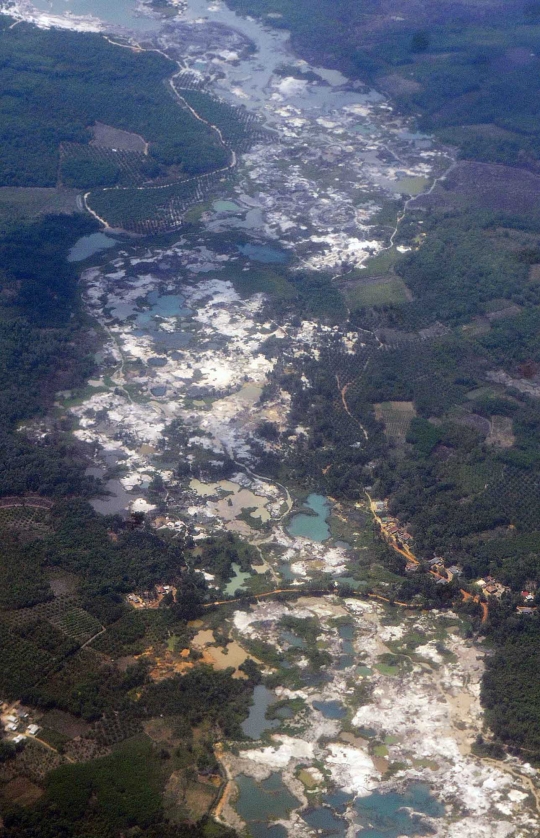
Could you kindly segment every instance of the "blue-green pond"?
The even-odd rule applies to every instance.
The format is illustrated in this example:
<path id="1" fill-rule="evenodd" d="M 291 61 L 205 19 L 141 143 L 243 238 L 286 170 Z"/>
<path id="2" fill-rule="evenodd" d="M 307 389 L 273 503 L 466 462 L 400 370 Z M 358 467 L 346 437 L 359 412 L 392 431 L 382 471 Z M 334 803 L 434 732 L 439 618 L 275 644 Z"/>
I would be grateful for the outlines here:
<path id="1" fill-rule="evenodd" d="M 229 596 L 234 596 L 236 590 L 243 588 L 247 580 L 251 578 L 251 573 L 242 571 L 239 565 L 233 562 L 231 566 L 232 568 L 233 574 L 229 582 L 226 583 L 223 588 L 225 593 Z"/>
<path id="2" fill-rule="evenodd" d="M 305 537 L 318 542 L 322 542 L 329 538 L 330 534 L 330 530 L 327 522 L 330 512 L 330 507 L 327 500 L 324 496 L 313 493 L 307 497 L 306 504 L 315 514 L 311 515 L 300 513 L 293 517 L 288 527 L 289 534 L 295 537 Z"/>
<path id="3" fill-rule="evenodd" d="M 337 666 L 337 670 L 343 670 L 353 666 L 355 661 L 355 657 L 353 641 L 354 635 L 354 628 L 352 624 L 340 625 L 338 632 L 341 640 L 342 654 L 340 655 L 339 662 Z"/>
<path id="4" fill-rule="evenodd" d="M 362 827 L 357 833 L 357 838 L 401 838 L 401 836 L 414 836 L 431 834 L 432 830 L 422 822 L 422 815 L 438 818 L 444 814 L 444 806 L 432 796 L 427 785 L 420 783 L 414 783 L 401 793 L 394 792 L 382 793 L 376 791 L 367 797 L 356 799 L 355 808 L 360 818 L 359 823 Z"/>
<path id="5" fill-rule="evenodd" d="M 33 5 L 41 11 L 56 15 L 66 15 L 69 11 L 72 15 L 81 16 L 91 15 L 114 27 L 120 26 L 139 32 L 152 31 L 160 28 L 160 21 L 137 13 L 137 5 L 136 0 L 115 0 L 114 4 L 106 0 L 33 0 Z"/>
<path id="6" fill-rule="evenodd" d="M 265 245 L 257 245 L 249 243 L 243 245 L 238 245 L 237 248 L 242 254 L 255 261 L 270 264 L 285 264 L 289 258 L 286 252 L 277 248 Z"/>
<path id="7" fill-rule="evenodd" d="M 302 817 L 311 828 L 325 834 L 344 836 L 348 825 L 346 821 L 336 816 L 330 808 L 324 807 L 317 807 L 302 813 Z"/>
<path id="8" fill-rule="evenodd" d="M 157 291 L 152 291 L 147 296 L 146 300 L 151 306 L 150 310 L 139 313 L 137 317 L 137 324 L 140 326 L 146 326 L 150 324 L 153 318 L 157 316 L 163 318 L 178 316 L 186 316 L 191 314 L 191 309 L 184 307 L 185 299 L 181 294 L 161 294 Z"/>
<path id="9" fill-rule="evenodd" d="M 99 252 L 113 247 L 118 244 L 118 241 L 101 232 L 97 232 L 82 237 L 77 240 L 70 250 L 67 257 L 67 262 L 79 262 Z"/>
<path id="10" fill-rule="evenodd" d="M 241 207 L 233 201 L 225 200 L 217 200 L 213 202 L 212 208 L 217 212 L 237 212 L 241 210 Z"/>

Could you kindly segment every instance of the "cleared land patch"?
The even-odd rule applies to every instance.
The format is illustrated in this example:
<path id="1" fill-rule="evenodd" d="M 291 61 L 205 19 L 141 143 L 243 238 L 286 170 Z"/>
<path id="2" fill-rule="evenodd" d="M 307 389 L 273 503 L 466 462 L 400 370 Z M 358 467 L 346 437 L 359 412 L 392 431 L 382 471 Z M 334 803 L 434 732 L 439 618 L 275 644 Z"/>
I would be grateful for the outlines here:
<path id="1" fill-rule="evenodd" d="M 438 184 L 430 195 L 419 197 L 416 203 L 416 207 L 425 207 L 466 206 L 493 211 L 522 214 L 536 213 L 540 197 L 540 176 L 524 169 L 514 168 L 502 165 L 466 161 L 462 161 Z"/>
<path id="2" fill-rule="evenodd" d="M 148 145 L 142 136 L 138 134 L 113 127 L 97 121 L 92 128 L 93 139 L 90 144 L 93 145 L 126 151 L 132 151 L 146 154 Z"/>

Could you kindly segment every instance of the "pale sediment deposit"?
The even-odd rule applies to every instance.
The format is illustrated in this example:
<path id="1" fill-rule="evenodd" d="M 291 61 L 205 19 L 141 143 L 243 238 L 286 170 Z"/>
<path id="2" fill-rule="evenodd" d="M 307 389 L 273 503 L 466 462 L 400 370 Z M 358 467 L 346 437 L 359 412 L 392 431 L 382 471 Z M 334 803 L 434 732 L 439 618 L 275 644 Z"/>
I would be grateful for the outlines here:
<path id="1" fill-rule="evenodd" d="M 283 619 L 292 616 L 300 620 L 315 618 L 319 627 L 316 646 L 329 652 L 331 661 L 321 668 L 303 667 L 302 656 L 309 657 L 309 650 L 300 649 L 296 658 L 289 656 L 284 678 L 291 684 L 291 668 L 295 668 L 299 678 L 295 685 L 276 689 L 278 699 L 296 708 L 293 717 L 286 719 L 284 731 L 265 733 L 266 742 L 243 745 L 238 758 L 229 753 L 225 757 L 230 776 L 247 775 L 260 781 L 277 771 L 300 803 L 295 811 L 279 820 L 291 836 L 299 834 L 298 823 L 302 823 L 302 834 L 313 835 L 302 819 L 303 813 L 317 807 L 333 808 L 328 792 L 343 792 L 348 805 L 333 814 L 342 824 L 344 835 L 361 835 L 360 826 L 366 826 L 361 802 L 371 803 L 373 794 L 406 794 L 410 788 L 429 788 L 433 808 L 418 812 L 419 820 L 436 835 L 454 838 L 480 835 L 492 838 L 535 836 L 540 828 L 540 817 L 530 788 L 537 772 L 509 758 L 499 763 L 474 757 L 470 749 L 484 721 L 478 691 L 483 670 L 482 648 L 462 636 L 459 617 L 437 613 L 410 615 L 369 601 L 302 598 L 292 606 L 273 602 L 262 603 L 234 615 L 233 624 L 240 643 L 263 639 L 283 654 L 287 649 L 282 627 Z M 352 626 L 354 658 L 353 664 L 341 669 L 342 643 L 339 630 L 342 625 Z M 298 777 L 306 779 L 305 768 L 308 772 L 302 795 L 298 793 Z M 310 771 L 317 775 L 317 784 L 309 781 Z"/>

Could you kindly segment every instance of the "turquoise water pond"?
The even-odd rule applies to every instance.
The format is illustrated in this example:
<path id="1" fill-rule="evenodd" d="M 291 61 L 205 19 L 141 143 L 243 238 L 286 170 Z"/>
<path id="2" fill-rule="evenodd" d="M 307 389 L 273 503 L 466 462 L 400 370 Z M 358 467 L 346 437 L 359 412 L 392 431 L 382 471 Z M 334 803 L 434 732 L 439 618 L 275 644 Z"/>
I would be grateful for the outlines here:
<path id="1" fill-rule="evenodd" d="M 376 791 L 369 796 L 357 799 L 355 803 L 355 808 L 360 818 L 360 823 L 363 827 L 357 833 L 357 838 L 398 838 L 402 836 L 414 836 L 431 834 L 432 830 L 422 822 L 422 814 L 435 818 L 441 817 L 444 813 L 444 806 L 432 796 L 427 785 L 420 783 L 415 783 L 400 794 L 396 792 L 382 793 Z"/>
<path id="2" fill-rule="evenodd" d="M 316 494 L 310 494 L 307 499 L 306 504 L 315 514 L 311 515 L 300 513 L 293 517 L 288 527 L 289 534 L 296 537 L 305 537 L 318 542 L 322 542 L 329 538 L 330 534 L 330 530 L 327 521 L 330 512 L 330 508 L 327 500 L 324 496 Z"/>
<path id="3" fill-rule="evenodd" d="M 253 739 L 259 739 L 264 731 L 278 727 L 280 723 L 278 719 L 270 720 L 266 718 L 266 713 L 268 709 L 276 700 L 275 695 L 263 685 L 257 685 L 254 690 L 253 698 L 255 702 L 250 706 L 249 716 L 242 722 L 241 726 L 243 733 Z"/>
<path id="4" fill-rule="evenodd" d="M 223 588 L 225 593 L 229 596 L 234 596 L 237 589 L 244 587 L 246 581 L 251 578 L 251 573 L 242 571 L 239 565 L 235 563 L 231 563 L 233 574 L 229 582 L 226 583 Z"/>
<path id="5" fill-rule="evenodd" d="M 118 241 L 108 236 L 101 232 L 98 232 L 81 237 L 77 240 L 70 250 L 67 257 L 67 262 L 79 262 L 103 250 L 111 248 L 118 244 Z"/>
<path id="6" fill-rule="evenodd" d="M 241 207 L 233 201 L 223 200 L 215 200 L 212 206 L 216 212 L 237 212 L 241 210 Z"/>
<path id="7" fill-rule="evenodd" d="M 137 317 L 137 324 L 140 326 L 147 326 L 156 315 L 163 318 L 177 316 L 185 316 L 191 314 L 191 309 L 184 307 L 185 298 L 179 294 L 166 294 L 160 295 L 158 291 L 152 291 L 147 296 L 147 301 L 151 306 L 150 310 L 139 313 Z"/>
<path id="8" fill-rule="evenodd" d="M 306 644 L 304 639 L 299 637 L 291 631 L 287 630 L 283 630 L 280 634 L 280 639 L 284 641 L 294 648 L 304 648 Z"/>
<path id="9" fill-rule="evenodd" d="M 238 245 L 237 248 L 242 254 L 255 261 L 270 264 L 285 264 L 289 258 L 286 252 L 277 248 L 265 245 L 257 245 L 249 243 L 244 245 Z"/>
<path id="10" fill-rule="evenodd" d="M 77 16 L 90 15 L 98 18 L 107 24 L 114 26 L 120 26 L 141 32 L 160 29 L 161 21 L 147 17 L 139 16 L 136 11 L 137 3 L 133 0 L 115 0 L 114 4 L 106 0 L 66 0 L 32 0 L 35 7 L 42 11 L 57 15 L 65 15 L 67 11 Z"/>
<path id="11" fill-rule="evenodd" d="M 340 655 L 339 662 L 337 666 L 337 670 L 343 670 L 353 666 L 355 661 L 353 640 L 354 636 L 354 628 L 352 624 L 340 625 L 338 632 L 341 640 L 342 654 Z"/>

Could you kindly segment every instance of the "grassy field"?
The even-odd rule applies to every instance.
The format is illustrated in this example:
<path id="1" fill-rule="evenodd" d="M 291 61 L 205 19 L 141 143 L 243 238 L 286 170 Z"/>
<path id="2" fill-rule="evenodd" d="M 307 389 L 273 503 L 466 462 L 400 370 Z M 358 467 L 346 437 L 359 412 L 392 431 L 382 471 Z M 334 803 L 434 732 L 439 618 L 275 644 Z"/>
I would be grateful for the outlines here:
<path id="1" fill-rule="evenodd" d="M 354 276 L 364 280 L 367 277 L 382 277 L 389 273 L 397 261 L 400 257 L 399 252 L 394 248 L 390 248 L 381 252 L 367 261 L 362 269 L 358 270 Z"/>
<path id="2" fill-rule="evenodd" d="M 36 217 L 45 214 L 70 214 L 83 211 L 77 204 L 77 199 L 78 190 L 61 188 L 17 187 L 1 187 L 0 192 L 0 223 L 5 220 L 19 220 Z"/>
<path id="3" fill-rule="evenodd" d="M 410 298 L 407 287 L 401 279 L 396 278 L 384 279 L 367 284 L 359 285 L 347 289 L 346 294 L 346 298 L 348 303 L 351 308 L 358 308 L 366 306 L 370 306 L 390 304 L 399 304 L 407 302 Z"/>
<path id="4" fill-rule="evenodd" d="M 427 178 L 421 177 L 405 177 L 396 182 L 396 191 L 412 196 L 418 195 L 427 190 L 431 182 Z"/>

